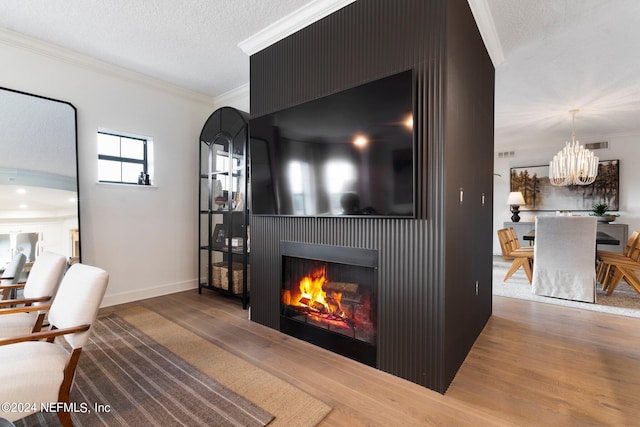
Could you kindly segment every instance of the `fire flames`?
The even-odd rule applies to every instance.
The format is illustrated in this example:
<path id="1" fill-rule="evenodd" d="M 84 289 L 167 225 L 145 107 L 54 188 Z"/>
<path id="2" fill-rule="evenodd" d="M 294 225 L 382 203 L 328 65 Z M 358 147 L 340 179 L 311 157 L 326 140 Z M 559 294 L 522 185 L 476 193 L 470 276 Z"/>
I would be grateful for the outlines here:
<path id="1" fill-rule="evenodd" d="M 342 292 L 327 290 L 328 280 L 326 276 L 326 267 L 322 266 L 314 270 L 299 281 L 298 292 L 293 296 L 294 291 L 285 290 L 283 294 L 283 302 L 290 306 L 302 308 L 303 312 L 316 320 L 343 328 L 354 327 L 345 315 L 341 302 L 342 296 Z"/>

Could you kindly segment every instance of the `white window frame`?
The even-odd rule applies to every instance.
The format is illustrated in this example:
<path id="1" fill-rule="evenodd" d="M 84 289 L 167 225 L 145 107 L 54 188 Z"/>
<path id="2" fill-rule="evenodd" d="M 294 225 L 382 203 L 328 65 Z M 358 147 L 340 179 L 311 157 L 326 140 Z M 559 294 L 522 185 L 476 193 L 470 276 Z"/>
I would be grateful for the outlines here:
<path id="1" fill-rule="evenodd" d="M 99 143 L 97 152 L 98 167 L 97 171 L 99 183 L 133 185 L 139 185 L 139 181 L 124 181 L 120 172 L 121 180 L 105 179 L 101 179 L 100 164 L 100 160 L 104 160 L 118 162 L 122 165 L 140 164 L 142 168 L 142 172 L 149 175 L 149 185 L 153 184 L 153 138 L 149 137 L 105 129 L 98 129 L 97 136 L 98 140 L 101 134 L 108 135 L 127 140 L 137 140 L 143 142 L 143 159 L 139 159 L 131 158 L 115 155 L 100 153 Z"/>

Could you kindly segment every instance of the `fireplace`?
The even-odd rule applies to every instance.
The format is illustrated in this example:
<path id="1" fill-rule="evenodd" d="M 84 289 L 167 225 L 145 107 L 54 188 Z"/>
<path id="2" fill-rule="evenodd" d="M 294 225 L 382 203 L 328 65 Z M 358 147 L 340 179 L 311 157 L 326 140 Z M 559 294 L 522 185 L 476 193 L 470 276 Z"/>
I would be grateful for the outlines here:
<path id="1" fill-rule="evenodd" d="M 282 265 L 282 279 L 280 325 L 280 331 L 371 366 L 376 366 L 376 353 L 377 331 L 376 323 L 377 271 L 377 250 L 282 241 L 281 245 Z"/>

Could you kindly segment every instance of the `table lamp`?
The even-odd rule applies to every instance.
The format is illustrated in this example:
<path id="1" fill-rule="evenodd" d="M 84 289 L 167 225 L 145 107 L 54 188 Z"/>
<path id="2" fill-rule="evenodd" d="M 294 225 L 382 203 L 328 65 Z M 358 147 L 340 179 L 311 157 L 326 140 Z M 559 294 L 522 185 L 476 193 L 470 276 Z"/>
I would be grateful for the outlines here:
<path id="1" fill-rule="evenodd" d="M 511 218 L 512 222 L 520 222 L 519 211 L 519 207 L 526 204 L 522 193 L 518 191 L 519 192 L 510 192 L 507 200 L 507 204 L 510 205 L 512 214 Z"/>

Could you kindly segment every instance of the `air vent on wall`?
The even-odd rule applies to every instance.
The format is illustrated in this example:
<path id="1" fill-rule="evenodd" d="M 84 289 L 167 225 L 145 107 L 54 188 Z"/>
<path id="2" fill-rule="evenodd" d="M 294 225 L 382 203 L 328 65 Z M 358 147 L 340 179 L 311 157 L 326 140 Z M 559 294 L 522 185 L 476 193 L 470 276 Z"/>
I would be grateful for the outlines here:
<path id="1" fill-rule="evenodd" d="M 587 143 L 584 145 L 586 149 L 596 150 L 597 149 L 604 149 L 608 148 L 608 142 L 606 141 L 602 142 Z"/>
<path id="2" fill-rule="evenodd" d="M 513 151 L 505 151 L 503 152 L 497 152 L 498 158 L 510 158 L 515 157 L 515 152 Z"/>

